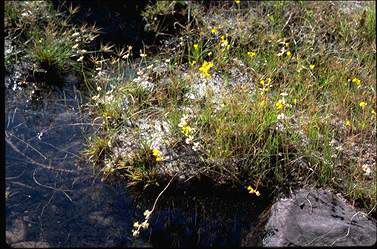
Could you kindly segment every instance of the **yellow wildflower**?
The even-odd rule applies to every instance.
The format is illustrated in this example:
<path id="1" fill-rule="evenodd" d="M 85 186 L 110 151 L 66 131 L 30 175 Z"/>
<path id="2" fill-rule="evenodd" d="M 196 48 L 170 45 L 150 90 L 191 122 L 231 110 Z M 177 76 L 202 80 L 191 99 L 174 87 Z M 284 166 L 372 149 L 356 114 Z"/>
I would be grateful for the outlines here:
<path id="1" fill-rule="evenodd" d="M 198 49 L 198 44 L 195 44 L 193 45 L 195 49 Z"/>
<path id="2" fill-rule="evenodd" d="M 260 84 L 264 87 L 264 82 L 265 84 L 264 80 L 260 80 Z"/>
<path id="3" fill-rule="evenodd" d="M 186 136 L 188 136 L 190 131 L 190 126 L 185 126 L 183 127 L 182 128 L 182 133 Z"/>
<path id="4" fill-rule="evenodd" d="M 248 190 L 250 194 L 254 193 L 258 196 L 260 196 L 260 192 L 254 189 L 250 186 L 248 186 L 247 189 Z"/>
<path id="5" fill-rule="evenodd" d="M 240 4 L 240 0 L 233 0 L 238 4 Z"/>
<path id="6" fill-rule="evenodd" d="M 361 84 L 361 83 L 360 79 L 354 78 L 353 77 L 352 82 L 358 86 L 362 85 Z"/>
<path id="7" fill-rule="evenodd" d="M 217 29 L 216 28 L 212 28 L 211 31 L 212 34 L 217 34 Z"/>
<path id="8" fill-rule="evenodd" d="M 275 107 L 279 110 L 282 110 L 284 107 L 284 105 L 279 101 L 275 103 Z"/>
<path id="9" fill-rule="evenodd" d="M 256 52 L 249 51 L 248 53 L 247 51 L 247 55 L 251 57 L 252 57 L 256 56 Z"/>
<path id="10" fill-rule="evenodd" d="M 153 150 L 153 154 L 154 156 L 158 156 L 158 149 L 154 148 Z"/>
<path id="11" fill-rule="evenodd" d="M 221 41 L 221 46 L 224 47 L 229 48 L 230 46 L 228 43 L 228 42 L 227 38 L 223 35 L 220 37 Z"/>
<path id="12" fill-rule="evenodd" d="M 359 103 L 359 105 L 362 109 L 363 108 L 367 105 L 367 103 L 362 101 Z"/>
<path id="13" fill-rule="evenodd" d="M 156 158 L 156 161 L 160 161 L 163 159 L 159 156 L 159 152 L 158 149 L 154 148 L 153 150 L 153 154 Z"/>
<path id="14" fill-rule="evenodd" d="M 287 56 L 290 57 L 292 56 L 292 53 L 289 51 L 287 51 Z"/>
<path id="15" fill-rule="evenodd" d="M 214 66 L 214 64 L 210 62 L 209 64 L 208 62 L 204 60 L 203 64 L 202 65 L 199 69 L 199 70 L 205 77 L 210 78 L 210 76 L 208 72 L 209 69 Z"/>
<path id="16" fill-rule="evenodd" d="M 351 124 L 350 120 L 346 120 L 345 125 L 346 126 L 350 126 Z"/>
<path id="17" fill-rule="evenodd" d="M 212 54 L 211 50 L 209 53 L 208 51 L 208 56 L 211 56 Z"/>
<path id="18" fill-rule="evenodd" d="M 312 64 L 309 66 L 312 71 L 315 67 L 315 66 L 316 65 Z"/>
<path id="19" fill-rule="evenodd" d="M 372 115 L 376 115 L 376 112 L 373 110 L 371 110 Z"/>
<path id="20" fill-rule="evenodd" d="M 192 66 L 196 64 L 196 61 L 194 60 L 190 63 Z"/>

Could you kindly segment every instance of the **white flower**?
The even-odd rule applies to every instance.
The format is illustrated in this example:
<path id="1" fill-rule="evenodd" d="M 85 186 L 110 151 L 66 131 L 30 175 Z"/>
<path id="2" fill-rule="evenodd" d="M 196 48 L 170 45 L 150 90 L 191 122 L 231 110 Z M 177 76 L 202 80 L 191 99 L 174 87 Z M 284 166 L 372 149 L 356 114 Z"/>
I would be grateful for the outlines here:
<path id="1" fill-rule="evenodd" d="M 148 220 L 150 215 L 152 212 L 148 210 L 145 210 L 144 215 L 146 220 Z"/>
<path id="2" fill-rule="evenodd" d="M 280 94 L 280 95 L 284 97 L 284 96 L 288 96 L 288 94 L 284 92 Z"/>
<path id="3" fill-rule="evenodd" d="M 190 135 L 187 139 L 186 137 L 186 141 L 185 139 L 186 144 L 192 144 L 193 142 L 193 136 Z"/>
<path id="4" fill-rule="evenodd" d="M 192 148 L 194 151 L 198 151 L 200 147 L 200 143 L 198 142 L 194 142 L 194 144 Z"/>
<path id="5" fill-rule="evenodd" d="M 148 229 L 149 225 L 149 224 L 146 219 L 141 225 L 143 229 Z"/>
<path id="6" fill-rule="evenodd" d="M 134 230 L 133 232 L 133 236 L 136 237 L 138 237 L 140 233 L 138 230 Z"/>
<path id="7" fill-rule="evenodd" d="M 285 118 L 285 117 L 284 113 L 282 113 L 278 115 L 277 118 L 279 120 L 284 120 Z"/>
<path id="8" fill-rule="evenodd" d="M 363 166 L 362 164 L 362 168 L 365 173 L 363 173 L 367 176 L 369 176 L 371 173 L 371 169 L 368 164 L 364 164 Z"/>
<path id="9" fill-rule="evenodd" d="M 133 226 L 136 230 L 140 225 L 137 220 L 133 225 Z"/>

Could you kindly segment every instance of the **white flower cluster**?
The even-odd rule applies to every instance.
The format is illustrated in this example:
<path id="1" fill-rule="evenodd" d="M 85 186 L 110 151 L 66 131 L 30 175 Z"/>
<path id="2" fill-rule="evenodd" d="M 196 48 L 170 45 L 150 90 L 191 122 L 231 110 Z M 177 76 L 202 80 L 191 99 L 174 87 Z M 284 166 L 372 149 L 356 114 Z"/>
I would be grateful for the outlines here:
<path id="1" fill-rule="evenodd" d="M 364 170 L 364 175 L 369 176 L 371 173 L 371 169 L 369 165 L 367 164 L 363 164 L 362 167 L 363 172 Z"/>
<path id="2" fill-rule="evenodd" d="M 137 220 L 133 225 L 134 229 L 133 228 L 132 233 L 134 237 L 138 237 L 140 233 L 140 229 L 142 228 L 146 230 L 147 228 L 148 230 L 149 225 L 148 221 L 149 221 L 150 216 L 152 212 L 153 211 L 146 210 L 144 213 L 145 218 L 144 223 L 143 221 L 140 225 Z"/>

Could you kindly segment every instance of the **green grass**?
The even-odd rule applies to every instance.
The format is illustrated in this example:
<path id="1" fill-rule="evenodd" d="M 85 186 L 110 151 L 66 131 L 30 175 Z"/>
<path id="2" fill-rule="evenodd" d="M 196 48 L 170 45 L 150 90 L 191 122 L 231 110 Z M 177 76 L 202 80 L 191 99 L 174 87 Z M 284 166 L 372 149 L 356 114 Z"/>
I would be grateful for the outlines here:
<path id="1" fill-rule="evenodd" d="M 376 119 L 375 66 L 375 42 L 375 11 L 369 6 L 365 14 L 353 11 L 351 16 L 335 5 L 331 8 L 320 2 L 263 2 L 255 4 L 242 4 L 245 8 L 224 9 L 219 2 L 213 9 L 193 4 L 185 10 L 193 13 L 192 23 L 184 29 L 176 41 L 176 47 L 160 49 L 152 58 L 162 64 L 170 53 L 176 53 L 177 57 L 160 75 L 153 71 L 159 64 L 153 63 L 144 73 L 152 84 L 154 89 L 142 90 L 138 84 L 126 81 L 117 88 L 115 96 L 122 99 L 133 95 L 132 107 L 126 110 L 118 109 L 114 112 L 128 113 L 126 118 L 135 120 L 147 118 L 166 120 L 171 125 L 169 141 L 166 145 L 176 151 L 192 151 L 196 143 L 195 153 L 200 162 L 198 171 L 220 182 L 271 190 L 275 192 L 306 184 L 331 188 L 342 193 L 349 199 L 369 211 L 375 212 L 376 185 L 373 179 L 376 173 L 373 163 L 371 176 L 366 176 L 360 166 L 375 159 L 375 123 Z M 209 82 L 219 75 L 224 85 L 220 92 L 206 83 L 204 93 L 193 99 L 188 97 L 195 89 L 202 75 L 204 79 L 209 76 Z M 145 155 L 152 151 L 144 148 L 136 159 L 126 165 L 137 170 L 135 178 L 139 183 L 149 169 L 139 165 L 145 165 Z M 154 13 L 153 6 L 147 9 L 146 14 L 151 21 L 154 15 L 170 14 L 172 6 L 158 5 Z M 231 71 L 238 68 L 248 79 L 242 83 Z M 364 18 L 365 32 L 359 32 L 358 23 Z M 184 128 L 178 126 L 184 115 L 188 115 Z M 183 164 L 187 163 L 184 152 L 179 160 Z M 110 108 L 113 104 L 109 102 L 106 113 L 111 113 Z M 151 22 L 152 28 L 159 29 L 158 24 Z M 185 134 L 184 129 L 196 129 Z M 364 107 L 360 106 L 361 101 L 368 104 Z M 105 131 L 116 126 L 104 127 Z M 163 162 L 154 162 L 158 167 Z M 149 157 L 150 161 L 155 161 L 155 157 Z M 359 151 L 369 151 L 365 155 Z"/>
<path id="2" fill-rule="evenodd" d="M 83 64 L 83 59 L 96 51 L 86 51 L 88 42 L 92 41 L 97 35 L 97 30 L 95 26 L 89 26 L 83 25 L 79 27 L 70 24 L 70 19 L 78 10 L 70 8 L 66 9 L 67 14 L 62 14 L 64 10 L 55 11 L 52 7 L 51 3 L 47 1 L 43 2 L 23 2 L 5 1 L 5 29 L 8 35 L 8 38 L 18 50 L 17 54 L 28 55 L 34 64 L 34 72 L 43 72 L 48 75 L 61 76 L 68 73 L 82 74 L 88 70 L 88 66 Z M 19 63 L 19 58 L 11 54 L 6 59 L 6 64 Z"/>

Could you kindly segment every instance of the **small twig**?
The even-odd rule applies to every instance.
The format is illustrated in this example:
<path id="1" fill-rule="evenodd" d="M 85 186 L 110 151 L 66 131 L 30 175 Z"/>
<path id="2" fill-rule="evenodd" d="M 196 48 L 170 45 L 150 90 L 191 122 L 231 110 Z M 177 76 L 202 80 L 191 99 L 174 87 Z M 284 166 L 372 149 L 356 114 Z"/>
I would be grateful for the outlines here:
<path id="1" fill-rule="evenodd" d="M 42 237 L 44 232 L 44 231 L 41 219 L 42 219 L 43 214 L 45 209 L 50 203 L 54 196 L 56 192 L 53 192 L 50 198 L 49 199 L 49 200 L 44 207 L 43 207 L 41 212 L 38 218 L 39 218 L 40 228 L 41 231 L 40 236 Z M 43 238 L 41 238 L 42 241 Z"/>
<path id="2" fill-rule="evenodd" d="M 157 197 L 152 208 L 151 213 L 154 211 L 156 204 L 158 200 L 163 193 L 168 187 L 171 183 L 172 181 L 178 173 L 177 171 L 175 175 L 174 175 L 166 186 L 160 193 Z"/>
<path id="3" fill-rule="evenodd" d="M 67 153 L 66 155 L 67 157 L 67 154 L 69 154 L 81 160 L 85 160 L 84 159 L 77 155 L 64 149 L 61 149 L 55 146 L 50 143 L 45 142 L 41 142 L 48 145 L 56 149 L 57 150 L 59 150 L 63 152 Z"/>
<path id="4" fill-rule="evenodd" d="M 36 184 L 43 187 L 54 190 L 55 191 L 62 192 L 72 203 L 72 199 L 70 197 L 65 191 L 71 191 L 69 190 L 64 190 L 60 188 L 58 189 L 55 188 L 50 186 L 44 185 L 37 181 L 36 176 L 35 178 L 35 173 L 37 169 L 35 169 L 33 173 L 33 179 Z"/>
<path id="5" fill-rule="evenodd" d="M 72 173 L 76 174 L 77 172 L 77 171 L 65 169 L 56 168 L 46 165 L 37 162 L 31 158 L 27 156 L 19 150 L 18 149 L 9 139 L 5 138 L 6 142 L 11 146 L 13 150 L 27 158 L 30 162 L 28 162 L 39 166 L 46 169 L 51 170 L 63 172 L 68 173 Z"/>
<path id="6" fill-rule="evenodd" d="M 348 228 L 346 235 L 343 237 L 337 239 L 329 246 L 333 246 L 335 243 L 337 241 L 341 239 L 343 239 L 347 237 L 349 236 L 347 235 L 349 235 L 352 222 L 353 218 L 358 214 L 361 212 L 356 212 L 352 217 L 350 222 Z"/>
<path id="7" fill-rule="evenodd" d="M 42 157 L 46 160 L 47 160 L 47 157 L 45 156 L 40 152 L 28 143 L 23 140 L 12 134 L 9 135 L 12 136 L 16 138 L 18 140 L 22 142 L 35 151 Z M 6 136 L 8 137 L 8 133 L 5 131 Z"/>
<path id="8" fill-rule="evenodd" d="M 7 177 L 4 179 L 8 180 L 6 181 L 16 179 L 20 177 L 20 176 L 24 174 L 25 170 L 23 171 L 22 172 L 22 173 L 17 176 L 11 177 Z"/>
<path id="9" fill-rule="evenodd" d="M 311 215 L 313 212 L 313 207 L 309 199 L 308 198 L 308 197 L 310 193 L 310 191 L 306 196 L 305 198 L 309 203 L 311 207 Z"/>
<path id="10" fill-rule="evenodd" d="M 367 214 L 369 216 L 371 213 L 376 207 L 377 202 L 373 207 Z"/>
<path id="11" fill-rule="evenodd" d="M 293 14 L 294 13 L 291 13 L 288 19 L 282 29 L 282 32 L 288 24 Z"/>
<path id="12" fill-rule="evenodd" d="M 316 238 L 315 238 L 310 242 L 304 245 L 306 246 L 310 245 L 310 244 L 319 239 L 324 237 L 332 231 L 335 227 L 335 225 L 333 226 L 332 227 L 329 231 L 322 235 Z"/>
<path id="13" fill-rule="evenodd" d="M 34 190 L 34 188 L 30 186 L 20 182 L 11 181 L 11 182 L 9 183 L 14 184 L 24 187 Z"/>

